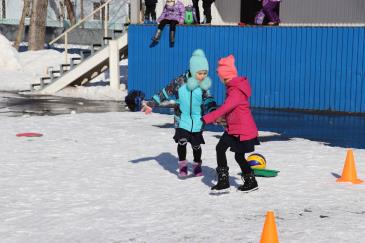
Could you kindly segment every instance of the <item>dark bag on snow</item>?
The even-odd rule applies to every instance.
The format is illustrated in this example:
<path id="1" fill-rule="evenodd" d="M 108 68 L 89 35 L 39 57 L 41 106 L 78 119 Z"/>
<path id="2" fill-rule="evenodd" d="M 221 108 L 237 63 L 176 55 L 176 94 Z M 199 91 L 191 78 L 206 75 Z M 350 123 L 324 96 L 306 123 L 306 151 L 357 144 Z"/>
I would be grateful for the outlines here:
<path id="1" fill-rule="evenodd" d="M 144 100 L 145 96 L 145 95 L 142 91 L 138 90 L 131 90 L 130 92 L 129 90 L 127 97 L 126 95 L 125 100 L 126 104 L 130 111 L 134 112 L 139 111 L 142 109 L 142 101 Z"/>

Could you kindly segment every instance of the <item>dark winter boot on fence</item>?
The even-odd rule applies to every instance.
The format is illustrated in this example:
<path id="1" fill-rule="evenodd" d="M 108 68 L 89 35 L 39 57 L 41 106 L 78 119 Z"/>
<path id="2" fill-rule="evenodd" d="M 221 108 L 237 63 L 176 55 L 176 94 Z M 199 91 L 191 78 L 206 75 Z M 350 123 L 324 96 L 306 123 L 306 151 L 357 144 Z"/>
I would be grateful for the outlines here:
<path id="1" fill-rule="evenodd" d="M 178 176 L 181 178 L 187 177 L 188 173 L 187 168 L 187 161 L 185 160 L 183 161 L 179 161 L 178 163 L 179 171 Z"/>
<path id="2" fill-rule="evenodd" d="M 226 191 L 230 188 L 229 179 L 229 167 L 217 167 L 216 171 L 217 171 L 218 176 L 218 180 L 217 185 L 213 186 L 211 189 L 211 190 L 220 191 Z"/>
<path id="3" fill-rule="evenodd" d="M 162 32 L 160 29 L 157 29 L 155 34 L 152 39 L 152 41 L 150 45 L 150 47 L 152 47 L 156 46 L 159 42 Z"/>
<path id="4" fill-rule="evenodd" d="M 169 35 L 170 39 L 169 37 L 170 44 L 170 48 L 173 48 L 174 47 L 175 39 L 175 31 L 170 31 L 170 37 Z"/>
<path id="5" fill-rule="evenodd" d="M 199 162 L 194 162 L 193 165 L 193 172 L 194 176 L 201 176 L 203 175 L 202 170 L 201 164 L 202 164 L 201 162 L 197 163 Z"/>
<path id="6" fill-rule="evenodd" d="M 258 185 L 256 180 L 255 177 L 254 172 L 252 172 L 248 174 L 243 174 L 242 177 L 241 177 L 244 183 L 244 184 L 238 187 L 238 190 L 244 192 L 248 192 L 253 191 L 258 189 Z"/>

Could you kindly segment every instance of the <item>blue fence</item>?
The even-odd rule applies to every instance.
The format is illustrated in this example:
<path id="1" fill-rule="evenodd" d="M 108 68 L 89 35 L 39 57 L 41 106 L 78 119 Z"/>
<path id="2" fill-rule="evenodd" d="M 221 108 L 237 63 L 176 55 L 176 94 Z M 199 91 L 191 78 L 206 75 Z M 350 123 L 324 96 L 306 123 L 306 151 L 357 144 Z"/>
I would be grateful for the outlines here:
<path id="1" fill-rule="evenodd" d="M 236 65 L 240 74 L 249 78 L 253 91 L 251 102 L 252 107 L 322 110 L 363 113 L 365 108 L 365 28 L 361 27 L 247 27 L 225 26 L 178 26 L 176 36 L 176 43 L 174 48 L 168 48 L 168 28 L 166 28 L 159 44 L 153 48 L 149 48 L 150 40 L 156 30 L 156 26 L 131 25 L 129 29 L 129 64 L 128 89 L 141 89 L 150 97 L 165 85 L 173 78 L 187 70 L 191 53 L 197 48 L 203 48 L 210 63 L 210 75 L 213 80 L 212 93 L 221 104 L 224 99 L 224 87 L 219 81 L 215 72 L 217 60 L 221 57 L 230 54 L 234 54 L 236 58 Z"/>

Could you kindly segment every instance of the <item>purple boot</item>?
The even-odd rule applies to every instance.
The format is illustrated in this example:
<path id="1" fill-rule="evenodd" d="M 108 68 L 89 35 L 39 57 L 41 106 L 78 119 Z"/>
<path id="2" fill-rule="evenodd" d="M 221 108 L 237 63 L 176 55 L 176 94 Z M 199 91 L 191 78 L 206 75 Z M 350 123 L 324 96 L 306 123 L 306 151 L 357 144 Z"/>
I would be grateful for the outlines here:
<path id="1" fill-rule="evenodd" d="M 186 177 L 188 175 L 187 172 L 187 161 L 185 160 L 183 161 L 179 161 L 178 163 L 179 171 L 178 176 L 181 177 Z"/>
<path id="2" fill-rule="evenodd" d="M 193 165 L 193 172 L 195 176 L 200 177 L 198 176 L 203 176 L 201 165 L 202 164 L 201 162 L 197 163 L 199 162 L 194 162 Z"/>

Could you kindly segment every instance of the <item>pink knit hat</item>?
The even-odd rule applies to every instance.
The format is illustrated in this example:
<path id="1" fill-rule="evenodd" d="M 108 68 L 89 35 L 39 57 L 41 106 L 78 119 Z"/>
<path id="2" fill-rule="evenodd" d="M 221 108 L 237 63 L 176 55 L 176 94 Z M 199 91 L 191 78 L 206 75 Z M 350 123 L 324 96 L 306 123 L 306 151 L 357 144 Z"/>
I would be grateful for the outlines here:
<path id="1" fill-rule="evenodd" d="M 218 62 L 217 72 L 219 77 L 224 80 L 229 80 L 238 76 L 237 70 L 235 66 L 235 59 L 233 55 L 229 55 L 228 57 L 221 58 Z"/>

